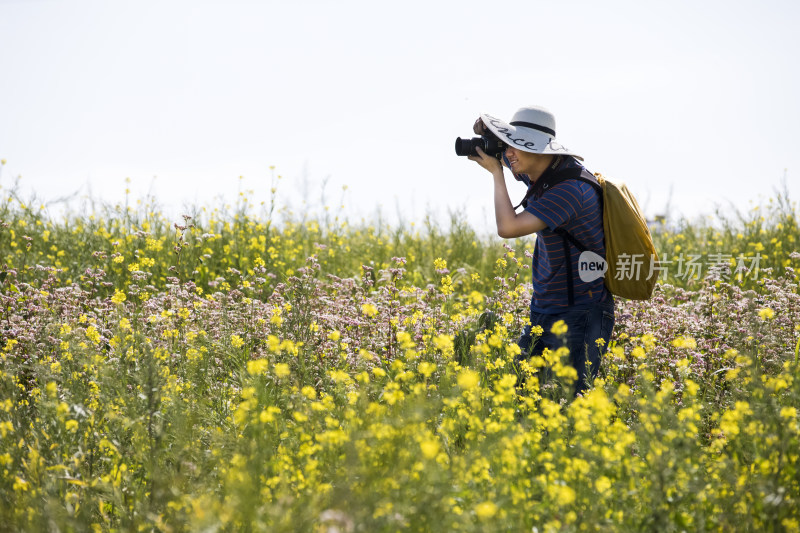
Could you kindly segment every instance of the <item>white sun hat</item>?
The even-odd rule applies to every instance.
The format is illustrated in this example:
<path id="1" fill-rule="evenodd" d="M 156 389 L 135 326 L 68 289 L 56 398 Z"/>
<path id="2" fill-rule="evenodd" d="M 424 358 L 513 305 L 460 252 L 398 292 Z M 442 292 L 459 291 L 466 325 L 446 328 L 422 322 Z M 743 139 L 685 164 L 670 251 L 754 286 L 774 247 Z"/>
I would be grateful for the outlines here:
<path id="1" fill-rule="evenodd" d="M 554 114 L 542 107 L 530 106 L 521 108 L 514 114 L 510 123 L 504 121 L 487 114 L 481 114 L 481 118 L 486 127 L 503 142 L 520 150 L 533 153 L 561 155 L 570 155 L 580 160 L 584 159 L 557 142 L 556 138 Z"/>

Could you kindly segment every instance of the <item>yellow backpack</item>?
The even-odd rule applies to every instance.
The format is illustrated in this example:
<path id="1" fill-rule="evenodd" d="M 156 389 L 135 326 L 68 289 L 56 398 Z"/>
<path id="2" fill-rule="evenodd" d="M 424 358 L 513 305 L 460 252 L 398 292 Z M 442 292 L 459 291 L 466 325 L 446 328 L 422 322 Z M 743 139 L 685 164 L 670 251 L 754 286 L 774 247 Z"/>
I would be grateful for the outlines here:
<path id="1" fill-rule="evenodd" d="M 644 300 L 651 298 L 660 271 L 658 267 L 658 257 L 647 222 L 635 198 L 625 184 L 609 180 L 598 173 L 593 174 L 584 168 L 566 172 L 545 183 L 532 185 L 519 205 L 524 205 L 527 199 L 535 192 L 543 193 L 558 183 L 567 179 L 577 179 L 590 184 L 600 193 L 602 200 L 604 233 L 606 253 L 605 260 L 607 267 L 603 274 L 605 286 L 613 294 L 627 299 Z M 568 264 L 572 265 L 569 242 L 583 253 L 590 250 L 563 228 L 556 228 L 555 233 L 561 235 L 564 240 L 565 258 Z M 573 280 L 575 275 L 570 267 L 567 272 L 568 301 L 573 306 Z M 584 264 L 579 260 L 579 269 Z M 593 253 L 594 258 L 603 259 Z"/>
<path id="2" fill-rule="evenodd" d="M 607 179 L 596 173 L 595 177 L 602 188 L 603 208 L 603 219 L 605 236 L 606 258 L 609 268 L 604 280 L 609 291 L 620 297 L 637 300 L 645 300 L 651 297 L 659 274 L 657 254 L 647 222 L 635 198 L 624 183 L 618 183 Z"/>

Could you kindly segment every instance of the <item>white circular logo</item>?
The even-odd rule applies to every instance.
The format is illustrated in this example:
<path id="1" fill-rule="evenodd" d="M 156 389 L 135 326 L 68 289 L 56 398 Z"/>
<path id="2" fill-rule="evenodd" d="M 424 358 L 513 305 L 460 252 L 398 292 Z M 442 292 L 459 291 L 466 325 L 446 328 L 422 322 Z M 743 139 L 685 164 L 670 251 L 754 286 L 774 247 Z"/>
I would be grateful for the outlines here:
<path id="1" fill-rule="evenodd" d="M 588 283 L 604 276 L 608 269 L 608 265 L 605 259 L 601 256 L 591 251 L 585 251 L 580 254 L 578 261 L 579 265 L 579 277 L 583 282 Z"/>

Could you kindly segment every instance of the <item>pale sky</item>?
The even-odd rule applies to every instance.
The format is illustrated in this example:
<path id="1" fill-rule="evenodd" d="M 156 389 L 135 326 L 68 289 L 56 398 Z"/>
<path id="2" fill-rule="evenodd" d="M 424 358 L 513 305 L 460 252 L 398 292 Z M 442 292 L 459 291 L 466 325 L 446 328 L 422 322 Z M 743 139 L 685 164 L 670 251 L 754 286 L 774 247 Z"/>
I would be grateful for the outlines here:
<path id="1" fill-rule="evenodd" d="M 48 201 L 76 192 L 110 202 L 122 201 L 128 176 L 135 198 L 152 191 L 168 211 L 180 214 L 188 204 L 220 205 L 220 195 L 231 203 L 239 190 L 253 190 L 256 203 L 268 198 L 271 170 L 282 176 L 278 194 L 297 211 L 329 205 L 334 212 L 344 200 L 344 212 L 353 221 L 380 208 L 386 221 L 419 220 L 428 212 L 446 219 L 448 212 L 462 211 L 477 229 L 494 231 L 490 174 L 453 152 L 456 136 L 468 136 L 479 112 L 507 119 L 522 105 L 544 105 L 556 114 L 558 141 L 584 156 L 586 167 L 626 182 L 649 215 L 661 214 L 669 204 L 674 215 L 712 214 L 715 206 L 746 208 L 786 182 L 795 201 L 800 197 L 800 1 L 600 1 L 452 2 L 300 1 L 0 0 L 0 158 L 8 160 L 0 176 L 3 191 L 20 175 L 22 191 Z M 525 191 L 509 177 L 513 201 Z"/>

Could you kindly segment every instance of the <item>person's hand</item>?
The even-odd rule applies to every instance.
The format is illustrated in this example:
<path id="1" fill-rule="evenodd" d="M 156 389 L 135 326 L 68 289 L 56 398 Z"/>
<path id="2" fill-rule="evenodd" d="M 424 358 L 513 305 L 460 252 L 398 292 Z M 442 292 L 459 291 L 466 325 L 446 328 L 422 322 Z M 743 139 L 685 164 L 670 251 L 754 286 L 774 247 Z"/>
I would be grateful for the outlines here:
<path id="1" fill-rule="evenodd" d="M 476 147 L 477 156 L 472 155 L 468 156 L 468 159 L 475 161 L 482 167 L 494 175 L 499 172 L 502 176 L 502 164 L 497 158 L 487 155 L 480 147 Z"/>
<path id="2" fill-rule="evenodd" d="M 481 117 L 477 117 L 479 118 L 475 121 L 473 128 L 474 133 L 479 135 L 483 135 L 486 130 L 486 126 L 483 122 Z"/>

